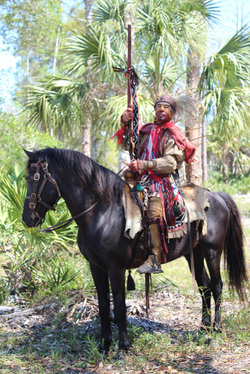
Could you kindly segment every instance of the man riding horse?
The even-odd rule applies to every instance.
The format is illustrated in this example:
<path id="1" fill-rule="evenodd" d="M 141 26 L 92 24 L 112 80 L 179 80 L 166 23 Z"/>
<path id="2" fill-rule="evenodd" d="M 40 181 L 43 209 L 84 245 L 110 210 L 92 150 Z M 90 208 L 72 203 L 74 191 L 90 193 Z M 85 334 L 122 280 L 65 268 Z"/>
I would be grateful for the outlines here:
<path id="1" fill-rule="evenodd" d="M 74 219 L 78 227 L 77 242 L 80 250 L 90 264 L 91 271 L 97 290 L 101 324 L 101 340 L 104 351 L 108 353 L 112 340 L 112 333 L 110 315 L 110 285 L 112 290 L 114 309 L 114 319 L 119 329 L 119 348 L 117 358 L 121 351 L 130 349 L 127 331 L 125 293 L 125 270 L 141 265 L 144 260 L 144 251 L 140 251 L 140 256 L 134 257 L 133 247 L 136 240 L 136 232 L 134 238 L 125 236 L 127 218 L 124 203 L 124 192 L 127 185 L 117 174 L 93 161 L 82 153 L 70 150 L 49 148 L 33 152 L 25 151 L 28 157 L 27 170 L 27 193 L 23 210 L 23 219 L 28 227 L 37 227 L 44 219 L 48 210 L 54 210 L 60 196 L 64 199 L 72 216 L 68 222 Z M 215 310 L 214 329 L 221 329 L 220 307 L 223 283 L 220 272 L 221 255 L 224 254 L 230 286 L 236 289 L 241 299 L 245 298 L 245 288 L 247 277 L 243 246 L 243 234 L 239 211 L 232 198 L 224 192 L 213 192 L 202 189 L 209 204 L 203 204 L 200 217 L 190 223 L 189 233 L 178 238 L 169 240 L 167 244 L 168 248 L 166 259 L 169 263 L 184 255 L 191 269 L 191 245 L 193 250 L 194 275 L 202 298 L 202 327 L 211 328 L 211 295 L 213 294 Z M 194 150 L 177 129 L 166 120 L 159 124 L 157 118 L 156 123 L 149 125 L 149 129 L 143 133 L 140 160 L 131 162 L 130 167 L 140 173 L 138 181 L 148 180 L 148 184 L 144 183 L 150 194 L 150 200 L 158 194 L 158 199 L 166 196 L 167 203 L 174 205 L 174 190 L 167 187 L 175 185 L 174 172 L 184 160 L 191 160 Z M 178 100 L 176 107 L 170 98 L 160 100 L 160 109 L 167 113 L 163 108 L 169 111 L 168 120 L 180 108 Z M 163 158 L 176 160 L 171 169 L 163 169 Z M 197 222 L 203 217 L 202 212 L 205 216 L 206 226 L 197 228 Z M 161 212 L 168 219 L 172 210 L 167 207 Z M 174 151 L 168 152 L 168 142 L 172 141 Z M 153 260 L 157 261 L 158 252 L 153 248 Z M 174 231 L 168 230 L 167 234 L 168 238 L 173 237 Z M 44 232 L 56 229 L 57 225 L 44 230 Z M 210 234 L 203 233 L 203 227 Z M 183 189 L 188 199 L 187 189 Z M 143 144 L 144 136 L 148 143 Z M 146 154 L 143 159 L 143 150 L 146 150 Z M 158 111 L 157 117 L 162 120 Z M 195 204 L 193 211 L 197 210 Z M 126 115 L 123 121 L 127 121 Z"/>
<path id="2" fill-rule="evenodd" d="M 193 161 L 193 157 L 195 152 L 195 148 L 182 133 L 180 129 L 173 123 L 173 118 L 178 110 L 177 100 L 167 94 L 165 94 L 157 98 L 154 106 L 155 112 L 155 122 L 146 124 L 140 128 L 140 139 L 138 151 L 138 158 L 130 162 L 128 166 L 133 172 L 139 174 L 137 181 L 144 190 L 144 203 L 147 195 L 146 204 L 147 214 L 153 247 L 152 252 L 144 263 L 136 270 L 140 273 L 162 273 L 161 267 L 162 247 L 166 247 L 163 230 L 163 227 L 167 228 L 167 235 L 168 239 L 182 237 L 186 231 L 186 226 L 184 222 L 185 214 L 185 210 L 182 197 L 177 187 L 179 183 L 178 171 L 181 167 L 183 162 L 189 163 Z M 132 109 L 128 108 L 121 117 L 121 122 L 122 130 L 125 131 L 129 121 L 133 119 L 133 114 Z"/>

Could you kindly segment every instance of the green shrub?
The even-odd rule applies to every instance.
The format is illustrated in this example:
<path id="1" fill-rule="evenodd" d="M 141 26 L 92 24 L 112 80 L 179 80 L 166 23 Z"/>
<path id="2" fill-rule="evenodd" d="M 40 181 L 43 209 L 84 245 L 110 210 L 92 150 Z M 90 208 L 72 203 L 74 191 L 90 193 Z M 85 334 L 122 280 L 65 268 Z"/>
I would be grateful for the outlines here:
<path id="1" fill-rule="evenodd" d="M 243 174 L 239 176 L 236 177 L 235 175 L 231 174 L 229 175 L 228 180 L 226 183 L 223 180 L 223 178 L 221 174 L 217 172 L 213 172 L 213 178 L 209 178 L 206 184 L 205 185 L 212 191 L 223 191 L 231 195 L 238 194 L 248 194 L 250 191 L 249 187 L 250 185 L 250 173 Z"/>
<path id="2" fill-rule="evenodd" d="M 79 271 L 75 265 L 74 258 L 71 258 L 68 253 L 66 256 L 61 253 L 56 253 L 53 257 L 47 258 L 42 261 L 40 269 L 35 271 L 36 275 L 43 284 L 47 288 L 51 291 L 58 290 L 56 289 L 61 289 L 67 284 L 72 282 L 77 276 Z"/>

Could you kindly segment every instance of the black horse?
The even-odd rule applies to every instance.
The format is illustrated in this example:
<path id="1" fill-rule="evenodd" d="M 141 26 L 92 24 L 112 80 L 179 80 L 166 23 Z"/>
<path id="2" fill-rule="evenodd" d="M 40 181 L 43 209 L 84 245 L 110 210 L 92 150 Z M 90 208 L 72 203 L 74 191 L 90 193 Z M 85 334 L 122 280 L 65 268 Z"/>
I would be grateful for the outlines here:
<path id="1" fill-rule="evenodd" d="M 126 350 L 130 347 L 126 327 L 125 284 L 125 270 L 130 267 L 133 254 L 134 240 L 127 239 L 124 235 L 125 219 L 122 198 L 124 185 L 124 181 L 113 172 L 101 166 L 83 154 L 75 151 L 48 148 L 34 152 L 25 151 L 28 156 L 27 193 L 23 213 L 23 219 L 29 228 L 37 226 L 44 220 L 47 210 L 54 209 L 58 199 L 62 196 L 78 226 L 78 235 L 77 239 L 80 250 L 84 256 L 88 260 L 97 291 L 98 297 L 101 322 L 101 338 L 104 342 L 104 350 L 108 352 L 112 338 L 110 318 L 110 296 L 109 279 L 113 296 L 115 321 L 119 329 L 119 350 Z M 220 328 L 220 309 L 222 290 L 222 282 L 220 272 L 220 262 L 222 253 L 224 252 L 230 284 L 238 293 L 240 297 L 244 298 L 244 285 L 247 278 L 243 248 L 243 236 L 238 209 L 230 196 L 222 192 L 207 192 L 207 197 L 211 206 L 206 210 L 207 222 L 207 235 L 197 234 L 195 222 L 191 224 L 191 233 L 194 258 L 195 278 L 202 296 L 202 325 L 208 328 L 211 324 L 211 292 L 215 303 L 215 311 L 214 326 Z M 189 234 L 182 238 L 169 240 L 167 261 L 170 262 L 184 255 L 190 266 Z M 208 276 L 205 266 L 205 259 L 211 277 Z M 145 258 L 141 258 L 136 267 L 143 263 Z"/>

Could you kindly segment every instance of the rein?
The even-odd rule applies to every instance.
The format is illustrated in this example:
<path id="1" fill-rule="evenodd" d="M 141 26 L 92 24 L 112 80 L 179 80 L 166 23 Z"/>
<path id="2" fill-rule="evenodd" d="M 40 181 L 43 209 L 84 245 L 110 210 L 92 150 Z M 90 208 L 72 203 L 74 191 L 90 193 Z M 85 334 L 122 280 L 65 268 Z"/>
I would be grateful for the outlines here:
<path id="1" fill-rule="evenodd" d="M 44 229 L 37 230 L 36 228 L 39 224 L 43 222 L 44 219 L 40 217 L 39 213 L 35 211 L 37 204 L 41 204 L 49 210 L 55 211 L 58 202 L 61 196 L 61 193 L 58 185 L 55 179 L 51 175 L 48 170 L 48 164 L 39 161 L 36 163 L 32 163 L 31 166 L 36 168 L 36 171 L 33 177 L 25 179 L 33 179 L 36 183 L 34 192 L 32 192 L 30 196 L 26 196 L 26 199 L 30 200 L 29 203 L 29 208 L 33 211 L 31 215 L 32 219 L 38 218 L 38 222 L 34 226 L 36 231 L 41 232 L 51 232 L 66 226 L 76 219 L 82 216 L 88 212 L 96 206 L 100 201 L 100 200 L 97 201 L 84 211 L 64 221 L 57 224 Z M 53 206 L 43 201 L 41 195 L 44 189 L 47 182 L 52 183 L 56 190 L 58 195 L 55 202 Z M 38 188 L 38 184 L 41 178 L 40 169 L 44 172 L 44 178 L 39 189 Z"/>
<path id="2" fill-rule="evenodd" d="M 70 223 L 75 219 L 80 218 L 78 217 L 82 216 L 88 212 L 96 206 L 100 201 L 101 200 L 98 200 L 86 210 L 66 220 L 55 225 L 49 227 L 45 229 L 41 229 L 36 231 L 43 232 L 51 232 L 55 230 L 59 229 L 66 226 Z"/>

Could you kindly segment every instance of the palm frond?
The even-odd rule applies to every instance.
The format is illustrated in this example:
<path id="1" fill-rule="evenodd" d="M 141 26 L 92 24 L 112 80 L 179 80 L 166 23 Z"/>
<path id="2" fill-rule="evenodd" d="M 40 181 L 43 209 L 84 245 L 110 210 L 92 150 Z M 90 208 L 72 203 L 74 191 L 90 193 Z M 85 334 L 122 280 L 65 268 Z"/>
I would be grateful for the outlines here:
<path id="1" fill-rule="evenodd" d="M 191 0 L 187 1 L 182 1 L 181 4 L 182 11 L 187 14 L 187 13 L 196 12 L 200 14 L 205 20 L 211 23 L 212 22 L 217 23 L 219 19 L 218 17 L 220 12 L 218 8 L 218 4 L 213 0 Z"/>
<path id="2" fill-rule="evenodd" d="M 30 113 L 27 123 L 36 125 L 36 126 L 41 128 L 45 131 L 53 130 L 56 135 L 59 131 L 62 134 L 71 132 L 72 128 L 72 123 L 77 116 L 79 116 L 80 109 L 77 100 L 73 100 L 73 94 L 79 90 L 79 86 L 75 87 L 69 86 L 69 93 L 67 90 L 66 80 L 62 81 L 63 85 L 59 87 L 59 82 L 58 80 L 52 84 L 52 80 L 49 80 L 48 85 L 51 88 L 43 87 L 27 86 L 25 87 L 28 92 L 28 99 L 24 110 Z"/>
<path id="3" fill-rule="evenodd" d="M 155 54 L 155 56 L 151 56 L 147 59 L 142 67 L 141 71 L 142 77 L 141 81 L 144 88 L 146 88 L 150 95 L 152 100 L 155 100 L 158 95 L 166 89 L 170 90 L 169 89 L 170 86 L 174 85 L 176 78 L 178 75 L 177 67 L 175 63 L 169 59 L 162 59 L 159 64 L 159 60 Z"/>
<path id="4" fill-rule="evenodd" d="M 210 125 L 216 129 L 216 133 L 222 140 L 232 142 L 245 136 L 248 137 L 249 131 L 248 125 L 250 120 L 249 110 L 246 110 L 246 104 L 248 101 L 248 108 L 250 95 L 249 89 L 241 90 L 243 89 L 229 89 L 225 88 L 223 89 L 217 88 L 207 94 L 204 100 L 204 105 L 213 120 Z"/>
<path id="5" fill-rule="evenodd" d="M 102 116 L 106 119 L 107 126 L 106 127 L 108 134 L 112 134 L 119 128 L 120 124 L 120 118 L 123 113 L 127 107 L 127 95 L 119 95 L 111 98 L 107 100 L 107 107 Z M 143 94 L 142 93 L 138 93 L 139 112 L 140 122 L 141 123 L 152 121 L 154 120 L 153 104 L 154 102 Z"/>
<path id="6" fill-rule="evenodd" d="M 90 26 L 88 32 L 89 33 L 78 33 L 72 36 L 71 37 L 66 49 L 68 56 L 68 69 L 69 73 L 73 74 L 81 72 L 90 64 L 91 70 L 94 72 L 100 72 L 104 80 L 110 79 L 111 77 L 115 77 L 113 71 L 113 66 L 126 66 L 126 63 L 123 57 L 126 55 L 125 47 L 120 43 L 114 41 L 112 36 L 105 28 L 101 28 Z"/>
<path id="7" fill-rule="evenodd" d="M 250 51 L 250 38 L 249 27 L 248 25 L 244 25 L 241 29 L 234 34 L 218 52 L 218 55 L 223 55 L 229 53 L 243 53 L 249 55 Z"/>
<path id="8" fill-rule="evenodd" d="M 247 28 L 245 27 L 238 32 L 223 46 L 219 52 L 210 57 L 207 64 L 205 65 L 200 79 L 199 88 L 200 90 L 205 89 L 211 90 L 216 87 L 225 87 L 229 88 L 249 86 L 249 80 L 250 76 L 249 73 L 250 51 L 250 35 Z"/>
<path id="9" fill-rule="evenodd" d="M 141 39 L 146 37 L 148 45 L 147 49 L 154 55 L 156 48 L 161 48 L 163 55 L 166 53 L 173 58 L 180 56 L 185 55 L 187 45 L 193 45 L 201 54 L 201 46 L 204 50 L 206 43 L 205 35 L 206 31 L 206 21 L 214 19 L 216 13 L 216 9 L 213 5 L 213 1 L 197 1 L 189 0 L 185 1 L 179 0 L 173 0 L 169 1 L 163 0 L 155 0 L 151 2 L 145 2 L 136 9 L 136 20 L 138 33 Z"/>
<path id="10" fill-rule="evenodd" d="M 22 213 L 24 200 L 26 193 L 26 185 L 23 177 L 24 175 L 24 171 L 16 168 L 11 168 L 6 172 L 0 174 L 0 195 L 3 200 L 7 203 L 10 217 L 10 221 L 13 222 L 17 219 L 20 219 Z"/>
<path id="11" fill-rule="evenodd" d="M 103 24 L 109 20 L 116 21 L 122 26 L 124 26 L 120 28 L 125 28 L 124 23 L 128 5 L 124 0 L 97 0 L 95 8 L 93 9 L 93 13 L 94 23 L 98 24 L 99 25 Z"/>

